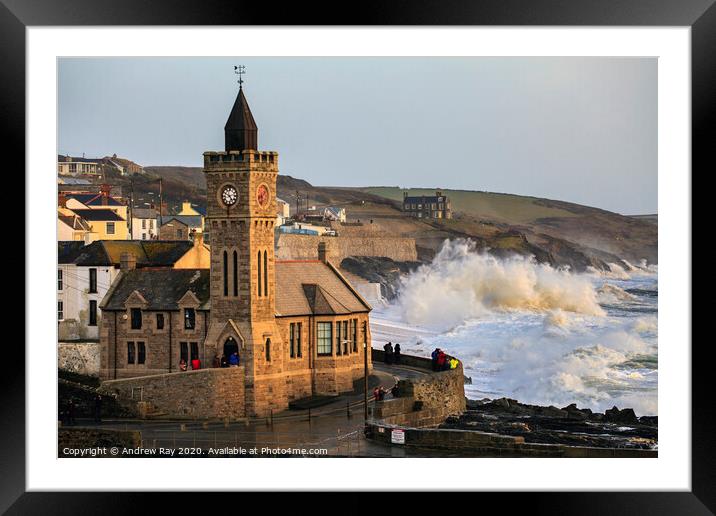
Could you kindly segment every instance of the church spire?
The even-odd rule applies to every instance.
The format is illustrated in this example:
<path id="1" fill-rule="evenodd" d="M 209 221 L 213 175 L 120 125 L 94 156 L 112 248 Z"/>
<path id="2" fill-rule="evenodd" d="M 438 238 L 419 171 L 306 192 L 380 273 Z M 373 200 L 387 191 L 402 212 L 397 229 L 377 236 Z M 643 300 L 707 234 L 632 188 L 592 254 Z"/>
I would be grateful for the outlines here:
<path id="1" fill-rule="evenodd" d="M 225 126 L 225 149 L 227 152 L 237 150 L 257 150 L 257 135 L 258 129 L 250 109 L 242 88 L 243 80 L 241 76 L 245 71 L 244 66 L 238 67 L 235 66 L 236 73 L 239 74 L 239 91 Z"/>

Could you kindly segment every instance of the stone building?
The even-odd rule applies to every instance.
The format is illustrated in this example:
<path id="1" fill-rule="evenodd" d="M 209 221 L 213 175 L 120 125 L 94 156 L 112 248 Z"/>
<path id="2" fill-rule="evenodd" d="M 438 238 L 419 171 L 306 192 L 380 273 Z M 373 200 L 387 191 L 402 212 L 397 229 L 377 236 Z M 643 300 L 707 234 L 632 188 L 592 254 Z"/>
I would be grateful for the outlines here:
<path id="1" fill-rule="evenodd" d="M 441 191 L 436 191 L 434 196 L 409 196 L 408 192 L 404 192 L 403 205 L 403 211 L 410 216 L 418 218 L 447 219 L 452 219 L 452 211 L 451 202 L 448 197 L 443 195 Z"/>
<path id="2" fill-rule="evenodd" d="M 354 382 L 363 377 L 365 362 L 370 367 L 369 305 L 330 261 L 325 243 L 318 251 L 318 259 L 278 261 L 274 256 L 274 229 L 276 221 L 276 183 L 278 172 L 278 153 L 257 150 L 257 128 L 241 87 L 225 127 L 225 152 L 204 152 L 204 169 L 207 185 L 206 229 L 211 233 L 211 261 L 209 269 L 175 270 L 128 269 L 123 271 L 102 303 L 101 357 L 100 374 L 103 380 L 178 373 L 180 360 L 200 359 L 201 368 L 211 367 L 216 356 L 238 354 L 240 374 L 234 393 L 242 393 L 241 402 L 234 400 L 231 413 L 257 417 L 287 409 L 290 401 L 318 394 L 334 394 L 353 390 Z M 205 375 L 191 375 L 200 383 Z M 196 403 L 212 403 L 217 400 L 196 400 Z"/>

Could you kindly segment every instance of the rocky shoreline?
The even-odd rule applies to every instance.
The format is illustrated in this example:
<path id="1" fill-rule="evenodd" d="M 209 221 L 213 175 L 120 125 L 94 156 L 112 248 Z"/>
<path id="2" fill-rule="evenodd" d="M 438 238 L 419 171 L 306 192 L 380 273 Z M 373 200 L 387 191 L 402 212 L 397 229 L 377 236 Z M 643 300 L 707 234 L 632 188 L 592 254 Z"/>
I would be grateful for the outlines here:
<path id="1" fill-rule="evenodd" d="M 562 408 L 523 404 L 516 400 L 507 398 L 498 399 L 467 400 L 467 409 L 461 416 L 448 418 L 439 428 L 473 430 L 512 436 L 521 436 L 528 443 L 557 444 L 606 448 L 623 448 L 656 449 L 658 445 L 658 416 L 637 417 L 632 408 L 619 409 L 615 407 L 602 413 L 593 412 L 589 409 L 578 409 L 575 403 Z"/>

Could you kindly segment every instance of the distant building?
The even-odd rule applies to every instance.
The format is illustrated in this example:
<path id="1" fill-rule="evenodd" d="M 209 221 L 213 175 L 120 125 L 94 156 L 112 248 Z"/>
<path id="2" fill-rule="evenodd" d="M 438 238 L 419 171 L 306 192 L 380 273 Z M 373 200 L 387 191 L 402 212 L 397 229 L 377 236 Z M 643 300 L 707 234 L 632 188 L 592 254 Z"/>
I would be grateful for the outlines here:
<path id="1" fill-rule="evenodd" d="M 448 197 L 444 196 L 441 191 L 436 191 L 435 196 L 408 196 L 408 192 L 404 192 L 403 205 L 403 211 L 410 216 L 418 218 L 445 219 L 452 219 L 452 212 L 451 203 Z"/>
<path id="2" fill-rule="evenodd" d="M 200 215 L 172 215 L 163 217 L 161 226 L 159 230 L 159 240 L 189 240 L 193 234 L 199 234 L 203 232 L 204 221 L 204 217 Z"/>
<path id="3" fill-rule="evenodd" d="M 119 171 L 124 176 L 129 176 L 135 174 L 135 173 L 140 174 L 144 173 L 144 168 L 136 163 L 128 159 L 118 157 L 115 153 L 112 157 L 106 156 L 100 160 L 105 164 Z"/>
<path id="4" fill-rule="evenodd" d="M 182 204 L 182 208 L 178 214 L 182 216 L 199 216 L 203 217 L 205 214 L 205 210 L 199 207 L 195 207 L 188 201 L 183 201 Z"/>
<path id="5" fill-rule="evenodd" d="M 158 212 L 155 208 L 133 208 L 131 212 L 131 240 L 153 240 L 159 238 Z"/>
<path id="6" fill-rule="evenodd" d="M 63 175 L 68 175 L 72 176 L 77 175 L 99 175 L 101 171 L 101 159 L 93 159 L 82 157 L 75 157 L 58 155 L 57 166 L 58 174 Z"/>
<path id="7" fill-rule="evenodd" d="M 290 207 L 289 203 L 279 198 L 276 198 L 276 202 L 277 216 L 276 225 L 277 227 L 283 225 L 290 217 Z"/>
<path id="8" fill-rule="evenodd" d="M 58 242 L 57 303 L 60 340 L 99 339 L 98 329 L 102 318 L 98 306 L 119 274 L 123 257 L 137 267 L 185 269 L 209 268 L 210 251 L 199 238 L 194 242 L 182 242 L 98 241 L 86 246 L 81 242 Z"/>
<path id="9" fill-rule="evenodd" d="M 346 222 L 346 213 L 345 208 L 333 207 L 334 206 L 329 206 L 324 208 L 324 220 L 329 220 L 333 221 Z"/>
<path id="10" fill-rule="evenodd" d="M 92 229 L 90 224 L 80 216 L 70 210 L 58 210 L 58 224 L 57 228 L 58 236 L 58 241 L 67 241 L 80 242 L 84 244 L 89 244 L 96 239 L 96 233 L 92 233 Z"/>

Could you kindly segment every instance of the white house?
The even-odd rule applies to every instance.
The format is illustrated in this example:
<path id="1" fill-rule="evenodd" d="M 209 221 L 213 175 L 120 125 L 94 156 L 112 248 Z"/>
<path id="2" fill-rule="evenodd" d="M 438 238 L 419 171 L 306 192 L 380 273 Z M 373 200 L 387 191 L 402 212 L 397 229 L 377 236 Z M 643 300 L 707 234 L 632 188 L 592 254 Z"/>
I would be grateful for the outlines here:
<path id="1" fill-rule="evenodd" d="M 150 240 L 157 239 L 159 234 L 158 217 L 158 211 L 152 208 L 133 208 L 131 212 L 131 240 Z"/>

